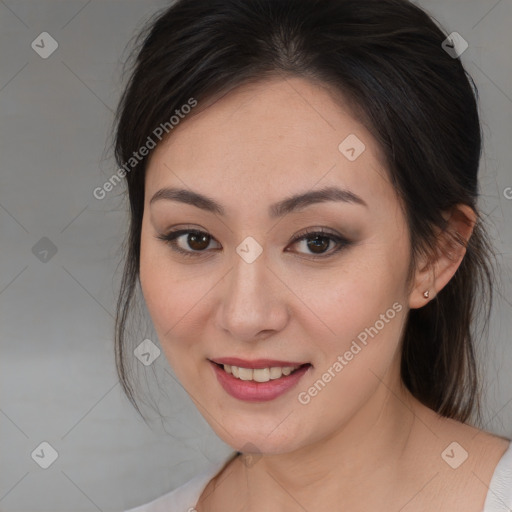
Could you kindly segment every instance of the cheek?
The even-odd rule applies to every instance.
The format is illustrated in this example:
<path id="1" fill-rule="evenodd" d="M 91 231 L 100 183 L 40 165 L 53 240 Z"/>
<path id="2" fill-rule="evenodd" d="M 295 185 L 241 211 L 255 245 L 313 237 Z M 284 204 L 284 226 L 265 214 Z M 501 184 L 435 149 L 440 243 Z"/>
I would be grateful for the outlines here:
<path id="1" fill-rule="evenodd" d="M 318 373 L 330 372 L 342 376 L 335 379 L 339 385 L 347 389 L 353 389 L 353 385 L 360 385 L 362 381 L 366 381 L 372 378 L 372 374 L 383 376 L 388 368 L 397 352 L 404 321 L 404 315 L 406 311 L 403 300 L 397 300 L 387 295 L 373 297 L 369 300 L 363 296 L 353 297 L 348 301 L 344 299 L 336 310 L 331 310 L 329 324 L 335 335 L 331 333 L 329 337 L 320 344 L 322 353 L 318 360 Z M 328 374 L 325 379 L 330 379 Z"/>
<path id="2" fill-rule="evenodd" d="M 396 301 L 403 306 L 404 299 L 405 277 L 398 253 L 394 258 L 386 257 L 383 250 L 379 251 L 358 252 L 358 259 L 352 262 L 347 261 L 346 266 L 342 269 L 331 272 L 325 281 L 317 282 L 315 287 L 302 288 L 301 297 L 305 304 L 310 304 L 323 322 L 328 338 L 332 340 L 331 346 L 338 345 L 340 341 L 344 344 L 366 328 L 373 326 L 387 310 L 394 317 L 396 312 L 392 307 Z"/>
<path id="3" fill-rule="evenodd" d="M 162 268 L 158 263 L 158 259 L 155 254 L 148 245 L 143 241 L 145 236 L 142 236 L 141 245 L 139 276 L 141 288 L 148 311 L 157 330 L 161 324 L 163 319 L 163 312 L 167 309 L 166 302 L 168 298 L 165 293 L 165 288 L 161 278 Z"/>
<path id="4" fill-rule="evenodd" d="M 141 240 L 140 267 L 139 271 L 141 288 L 148 311 L 162 346 L 165 350 L 165 341 L 167 336 L 180 317 L 184 315 L 183 306 L 183 296 L 184 288 L 170 273 L 172 267 L 167 260 L 161 248 L 157 246 L 155 241 L 151 240 L 149 235 L 143 230 Z M 182 300 L 176 300 L 180 296 Z"/>
<path id="5" fill-rule="evenodd" d="M 168 248 L 159 241 L 154 241 L 143 231 L 141 239 L 140 276 L 141 288 L 149 315 L 166 358 L 180 380 L 189 380 L 191 375 L 196 375 L 197 362 L 204 359 L 204 355 L 197 353 L 200 345 L 193 340 L 201 340 L 200 328 L 204 325 L 203 318 L 208 297 L 208 291 L 212 285 L 207 276 L 197 271 L 195 265 L 186 268 L 173 261 Z"/>
<path id="6" fill-rule="evenodd" d="M 193 341 L 201 339 L 199 333 L 194 332 L 195 324 L 191 322 L 192 316 L 190 311 L 193 303 L 197 302 L 196 297 L 186 297 L 187 286 L 179 285 L 174 281 L 164 280 L 148 271 L 141 280 L 142 289 L 147 308 L 165 358 L 179 381 L 183 383 L 187 390 L 194 380 L 191 376 L 197 376 L 197 362 L 200 355 L 196 353 L 197 346 Z M 143 266 L 141 264 L 141 276 Z"/>
<path id="7" fill-rule="evenodd" d="M 185 313 L 189 299 L 188 295 L 192 295 L 193 287 L 187 285 L 186 276 L 180 271 L 180 267 L 173 262 L 170 250 L 164 242 L 156 240 L 149 232 L 149 228 L 143 228 L 141 238 L 140 265 L 140 277 L 141 287 L 148 310 L 156 327 L 170 329 Z"/>
<path id="8" fill-rule="evenodd" d="M 392 248 L 387 244 L 373 242 L 369 250 L 361 251 L 357 260 L 346 265 L 345 270 L 339 271 L 331 283 L 323 288 L 322 293 L 317 293 L 317 302 L 315 307 L 329 329 L 324 329 L 325 338 L 318 343 L 318 365 L 315 377 L 307 386 L 318 384 L 322 398 L 314 398 L 323 415 L 327 404 L 336 405 L 338 413 L 331 412 L 335 415 L 340 413 L 339 403 L 341 398 L 348 410 L 353 410 L 373 393 L 379 384 L 378 377 L 383 378 L 397 354 L 406 312 L 405 275 L 407 252 L 405 247 L 399 244 Z"/>
<path id="9" fill-rule="evenodd" d="M 361 296 L 347 302 L 347 308 L 331 312 L 332 325 L 338 336 L 331 336 L 331 342 L 323 344 L 321 357 L 311 378 L 301 385 L 299 401 L 307 417 L 322 417 L 326 425 L 342 422 L 354 415 L 378 390 L 382 381 L 386 382 L 383 388 L 392 387 L 391 382 L 387 382 L 387 375 L 395 362 L 399 360 L 398 346 L 406 312 L 403 301 L 393 299 L 383 294 L 370 301 Z"/>

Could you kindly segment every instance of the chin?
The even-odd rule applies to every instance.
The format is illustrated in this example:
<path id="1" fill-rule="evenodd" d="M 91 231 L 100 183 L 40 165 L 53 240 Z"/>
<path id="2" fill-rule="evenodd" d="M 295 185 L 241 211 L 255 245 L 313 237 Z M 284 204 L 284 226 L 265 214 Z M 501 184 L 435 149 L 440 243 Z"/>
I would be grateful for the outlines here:
<path id="1" fill-rule="evenodd" d="M 304 432 L 299 426 L 293 426 L 287 425 L 282 429 L 275 427 L 283 421 L 280 419 L 276 421 L 268 422 L 268 426 L 261 423 L 257 425 L 247 426 L 235 421 L 229 424 L 222 423 L 224 428 L 219 428 L 219 424 L 210 424 L 212 428 L 220 439 L 237 451 L 244 453 L 273 455 L 291 452 L 299 448 L 304 445 L 305 441 L 303 440 Z M 280 426 L 284 426 L 286 422 L 283 422 Z"/>

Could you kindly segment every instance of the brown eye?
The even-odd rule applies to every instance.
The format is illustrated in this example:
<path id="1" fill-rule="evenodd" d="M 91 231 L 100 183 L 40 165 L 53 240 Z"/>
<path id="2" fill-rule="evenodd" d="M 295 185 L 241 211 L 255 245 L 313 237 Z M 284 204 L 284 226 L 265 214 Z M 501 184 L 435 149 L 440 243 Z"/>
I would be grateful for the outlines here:
<path id="1" fill-rule="evenodd" d="M 330 244 L 331 237 L 321 236 L 315 236 L 315 237 L 307 239 L 307 246 L 310 251 L 311 249 L 313 253 L 323 253 L 323 251 L 327 250 Z"/>
<path id="2" fill-rule="evenodd" d="M 207 248 L 209 244 L 210 240 L 210 236 L 206 234 L 198 234 L 194 232 L 188 234 L 188 236 L 186 239 L 186 244 L 194 250 L 201 251 Z"/>
<path id="3" fill-rule="evenodd" d="M 198 230 L 184 229 L 173 231 L 165 235 L 158 235 L 156 238 L 164 241 L 171 246 L 172 249 L 186 256 L 201 256 L 201 253 L 206 253 L 206 250 L 213 239 L 208 233 Z"/>
<path id="4" fill-rule="evenodd" d="M 326 258 L 346 247 L 350 245 L 350 241 L 336 234 L 321 230 L 306 231 L 299 235 L 292 241 L 292 245 L 302 243 L 306 250 L 311 252 L 309 256 L 311 259 L 320 258 Z M 331 242 L 335 244 L 335 249 L 331 251 L 327 251 Z M 308 256 L 307 252 L 299 252 L 302 254 L 306 254 Z"/>

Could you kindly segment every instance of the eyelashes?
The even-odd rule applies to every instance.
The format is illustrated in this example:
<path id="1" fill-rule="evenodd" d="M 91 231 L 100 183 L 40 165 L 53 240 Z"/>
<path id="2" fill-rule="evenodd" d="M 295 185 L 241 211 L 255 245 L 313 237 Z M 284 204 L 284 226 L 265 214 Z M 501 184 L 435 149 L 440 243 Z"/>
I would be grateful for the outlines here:
<path id="1" fill-rule="evenodd" d="M 325 259 L 329 258 L 343 249 L 351 245 L 351 241 L 337 234 L 329 232 L 321 228 L 317 229 L 305 230 L 290 241 L 288 245 L 294 245 L 300 242 L 305 242 L 305 249 L 321 250 L 325 247 L 329 247 L 333 241 L 335 244 L 335 248 L 327 252 L 315 253 L 310 253 L 298 252 L 309 259 Z M 173 251 L 189 258 L 204 258 L 208 252 L 205 248 L 188 250 L 178 245 L 179 239 L 183 237 L 186 243 L 190 248 L 190 243 L 195 244 L 209 246 L 211 241 L 217 241 L 205 231 L 194 229 L 178 229 L 154 237 L 170 246 Z M 307 241 L 312 241 L 311 247 Z M 322 241 L 328 241 L 327 245 Z"/>

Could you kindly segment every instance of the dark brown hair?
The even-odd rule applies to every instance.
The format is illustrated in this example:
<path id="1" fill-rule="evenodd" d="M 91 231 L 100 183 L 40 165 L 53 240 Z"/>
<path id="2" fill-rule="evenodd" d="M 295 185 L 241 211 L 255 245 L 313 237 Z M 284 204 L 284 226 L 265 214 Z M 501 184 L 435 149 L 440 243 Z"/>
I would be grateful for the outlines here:
<path id="1" fill-rule="evenodd" d="M 409 311 L 402 339 L 401 381 L 423 403 L 442 415 L 466 422 L 476 411 L 480 419 L 479 383 L 472 326 L 477 318 L 477 305 L 486 306 L 485 326 L 491 313 L 494 276 L 493 251 L 477 208 L 478 186 L 477 176 L 481 152 L 481 129 L 477 107 L 478 90 L 458 58 L 452 58 L 441 46 L 447 35 L 425 11 L 407 0 L 179 0 L 155 18 L 141 34 L 129 80 L 119 104 L 116 121 L 115 150 L 117 163 L 122 167 L 145 142 L 150 135 L 192 97 L 200 104 L 239 85 L 277 76 L 298 76 L 325 84 L 345 98 L 376 139 L 385 158 L 390 179 L 401 200 L 407 220 L 412 250 L 411 275 L 420 254 L 434 254 L 437 246 L 436 228 L 446 233 L 447 223 L 441 213 L 460 203 L 471 206 L 478 218 L 460 267 L 447 285 L 424 307 Z M 138 410 L 133 387 L 127 374 L 126 322 L 132 309 L 139 272 L 141 224 L 143 215 L 146 156 L 126 174 L 131 214 L 124 271 L 118 299 L 115 329 L 116 364 L 119 378 L 130 401 Z M 466 243 L 455 237 L 454 243 Z"/>

